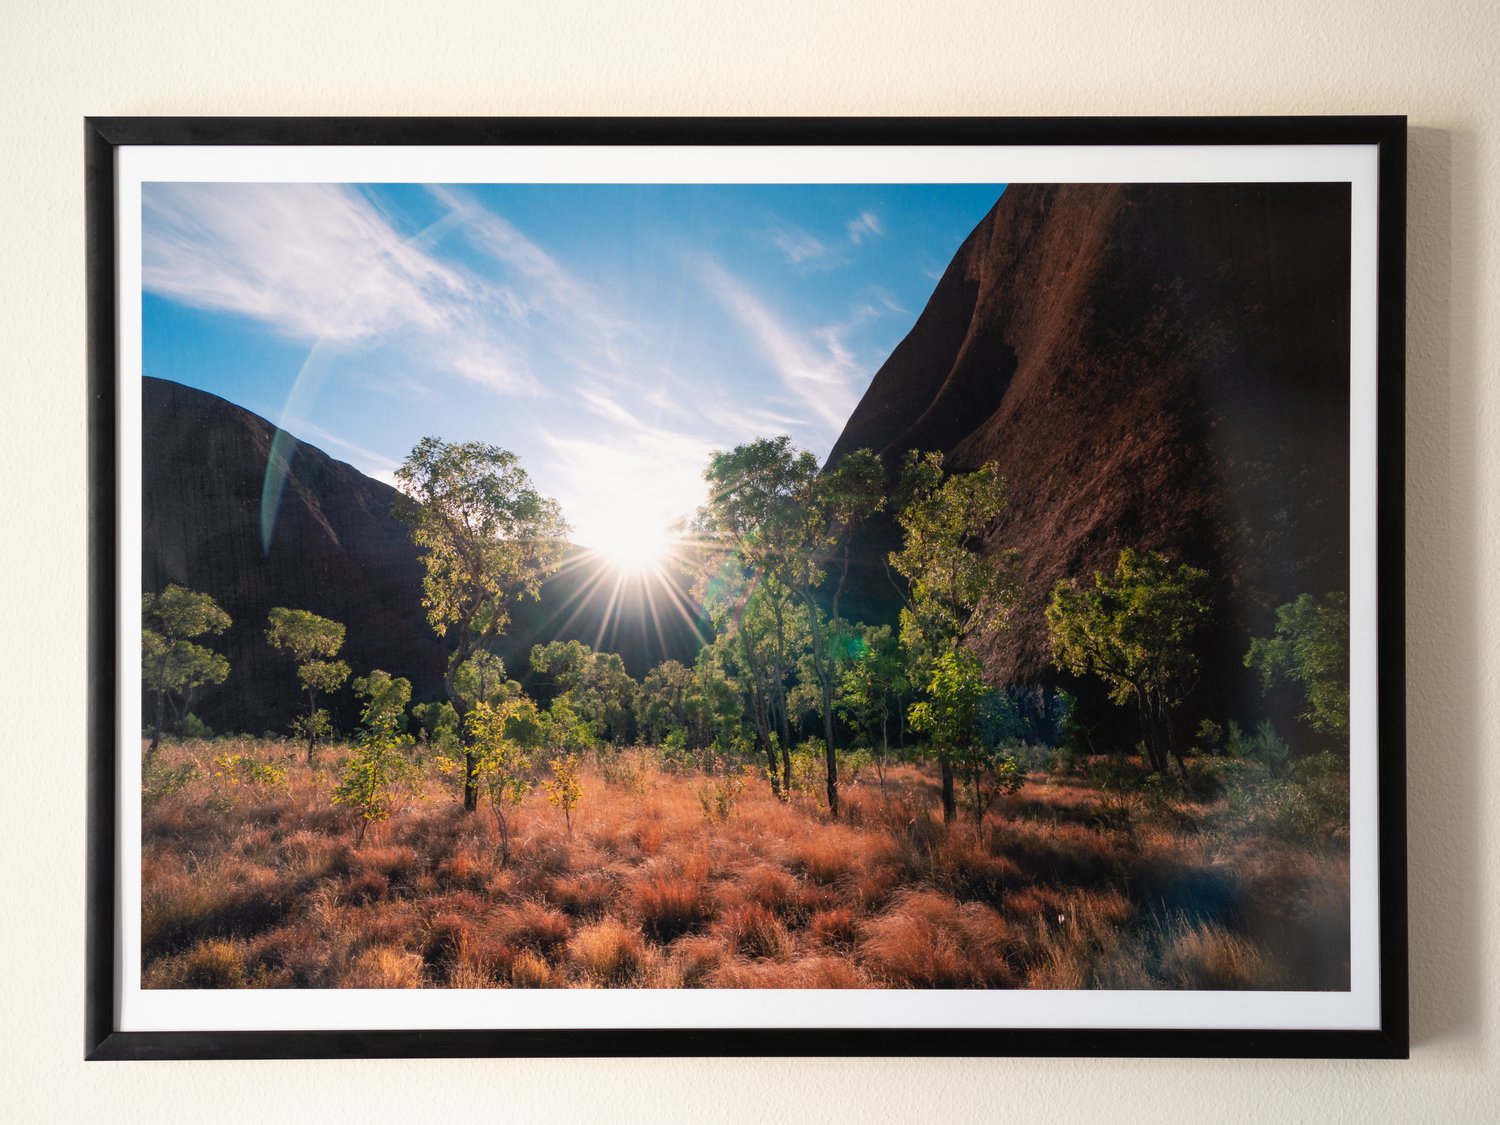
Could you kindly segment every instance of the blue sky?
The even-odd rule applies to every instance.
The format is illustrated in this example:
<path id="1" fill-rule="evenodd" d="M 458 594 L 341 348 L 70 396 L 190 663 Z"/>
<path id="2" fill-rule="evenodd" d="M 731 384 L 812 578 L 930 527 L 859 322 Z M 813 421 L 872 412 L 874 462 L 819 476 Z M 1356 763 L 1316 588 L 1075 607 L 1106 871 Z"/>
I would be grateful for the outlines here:
<path id="1" fill-rule="evenodd" d="M 580 544 L 600 547 L 627 522 L 666 525 L 702 502 L 701 472 L 711 451 L 782 432 L 823 458 L 878 367 L 911 327 L 955 250 L 1000 195 L 1001 185 L 384 185 L 152 183 L 143 193 L 143 371 L 221 395 L 385 481 L 421 436 L 488 441 L 516 451 L 540 489 L 558 498 Z"/>

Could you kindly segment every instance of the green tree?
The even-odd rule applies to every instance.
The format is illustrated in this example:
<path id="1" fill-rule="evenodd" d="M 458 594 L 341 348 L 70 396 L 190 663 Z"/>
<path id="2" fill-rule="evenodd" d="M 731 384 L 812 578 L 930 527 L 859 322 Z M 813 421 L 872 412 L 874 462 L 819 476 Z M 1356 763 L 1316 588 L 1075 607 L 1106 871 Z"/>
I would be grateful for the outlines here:
<path id="1" fill-rule="evenodd" d="M 361 723 L 367 730 L 388 723 L 394 730 L 404 730 L 406 721 L 405 712 L 411 698 L 411 682 L 403 677 L 393 677 L 383 670 L 375 669 L 366 677 L 356 678 L 351 684 L 356 695 L 365 700 L 361 715 Z"/>
<path id="2" fill-rule="evenodd" d="M 1306 593 L 1276 610 L 1275 636 L 1268 638 L 1254 638 L 1244 661 L 1246 666 L 1260 672 L 1264 689 L 1269 691 L 1275 679 L 1286 678 L 1300 685 L 1306 708 L 1301 715 L 1315 731 L 1334 738 L 1347 748 L 1349 732 L 1349 616 L 1347 594 L 1333 591 L 1321 599 Z"/>
<path id="3" fill-rule="evenodd" d="M 810 633 L 811 667 L 820 689 L 829 810 L 838 817 L 838 787 L 832 699 L 839 643 L 824 636 L 824 622 L 815 596 L 826 580 L 830 559 L 843 558 L 832 598 L 835 621 L 848 563 L 848 536 L 853 526 L 884 505 L 884 471 L 874 453 L 860 449 L 823 473 L 811 453 L 794 449 L 788 436 L 750 442 L 727 452 L 715 452 L 705 473 L 710 496 L 698 523 L 721 555 L 735 556 L 748 581 L 742 582 L 745 606 L 758 595 L 771 615 L 769 683 L 783 752 L 783 787 L 791 766 L 785 754 L 791 738 L 786 684 L 795 664 L 787 645 L 787 606 L 794 601 L 801 604 Z M 747 664 L 754 663 L 748 648 L 743 651 Z"/>
<path id="4" fill-rule="evenodd" d="M 912 683 L 931 683 L 933 662 L 941 655 L 957 651 L 973 635 L 1002 627 L 1015 595 L 1016 552 L 986 553 L 985 543 L 1007 502 L 1005 480 L 991 463 L 974 472 L 945 476 L 942 454 L 911 452 L 905 458 L 897 499 L 897 521 L 903 532 L 903 547 L 889 556 L 889 565 L 907 580 L 907 603 L 900 616 L 900 639 L 910 658 Z M 944 818 L 951 823 L 956 814 L 953 765 L 949 758 L 940 758 Z"/>
<path id="5" fill-rule="evenodd" d="M 530 655 L 531 667 L 568 700 L 574 711 L 604 738 L 618 745 L 628 741 L 634 714 L 638 685 L 628 674 L 619 654 L 598 652 L 573 639 L 534 646 Z"/>
<path id="6" fill-rule="evenodd" d="M 884 794 L 890 755 L 890 722 L 900 715 L 902 702 L 912 690 L 906 675 L 906 660 L 889 625 L 865 628 L 856 639 L 854 655 L 842 674 L 836 706 L 844 720 L 861 733 L 873 750 L 879 783 Z"/>
<path id="7" fill-rule="evenodd" d="M 1101 677 L 1116 705 L 1136 704 L 1151 765 L 1158 774 L 1167 774 L 1169 752 L 1185 780 L 1187 769 L 1173 731 L 1172 715 L 1195 683 L 1200 663 L 1189 645 L 1195 634 L 1207 621 L 1210 609 L 1208 573 L 1184 564 L 1174 567 L 1165 554 L 1122 549 L 1112 576 L 1095 573 L 1093 586 L 1080 589 L 1066 580 L 1057 583 L 1045 612 L 1056 665 L 1078 675 L 1093 674 Z"/>
<path id="8" fill-rule="evenodd" d="M 658 746 L 674 733 L 679 734 L 685 741 L 689 736 L 688 700 L 694 686 L 694 670 L 670 658 L 648 671 L 642 681 L 636 700 L 636 726 L 642 741 Z"/>
<path id="9" fill-rule="evenodd" d="M 335 658 L 344 644 L 345 625 L 304 610 L 275 607 L 270 612 L 266 638 L 272 647 L 289 654 L 296 663 L 298 676 L 308 695 L 308 714 L 297 722 L 296 729 L 307 738 L 307 765 L 312 766 L 315 760 L 315 749 L 318 739 L 332 731 L 328 713 L 318 707 L 318 695 L 335 692 L 349 677 L 350 669 L 346 662 Z"/>
<path id="10" fill-rule="evenodd" d="M 556 502 L 536 491 L 514 453 L 483 443 L 447 443 L 429 436 L 418 443 L 396 474 L 400 491 L 395 512 L 408 526 L 424 561 L 424 602 L 430 623 L 439 636 L 453 636 L 455 644 L 445 675 L 445 691 L 459 718 L 464 744 L 464 808 L 471 812 L 478 806 L 472 726 L 465 720 L 471 708 L 455 683 L 460 669 L 475 653 L 508 628 L 512 603 L 523 597 L 538 598 L 543 581 L 560 566 L 569 529 Z"/>
<path id="11" fill-rule="evenodd" d="M 155 714 L 146 758 L 149 765 L 159 747 L 164 719 L 164 706 L 170 697 L 174 709 L 184 713 L 190 709 L 192 695 L 199 686 L 222 683 L 227 677 L 230 665 L 225 657 L 195 642 L 194 637 L 222 634 L 232 623 L 228 614 L 209 596 L 171 583 L 159 594 L 146 593 L 142 597 L 142 663 L 144 686 L 155 695 Z M 183 696 L 182 708 L 177 709 L 177 696 Z"/>
<path id="12" fill-rule="evenodd" d="M 396 726 L 406 703 L 393 707 L 394 697 L 400 693 L 395 685 L 405 685 L 407 699 L 410 691 L 408 680 L 386 677 L 386 695 L 371 694 L 365 710 L 365 726 L 357 739 L 354 752 L 347 761 L 332 800 L 336 804 L 349 806 L 359 813 L 355 845 L 361 844 L 369 823 L 387 820 L 394 805 L 399 783 L 413 776 L 415 772 L 408 755 L 414 739 Z"/>
<path id="13" fill-rule="evenodd" d="M 928 734 L 940 759 L 952 764 L 969 790 L 975 823 L 981 822 L 989 804 L 983 783 L 985 775 L 993 769 L 998 773 L 1002 790 L 1018 790 L 1022 778 L 1012 762 L 999 758 L 982 734 L 986 706 L 995 694 L 984 681 L 979 658 L 965 648 L 943 651 L 932 661 L 924 700 L 911 706 L 910 719 L 913 729 Z"/>
<path id="14" fill-rule="evenodd" d="M 473 755 L 472 780 L 476 787 L 482 787 L 490 803 L 500 837 L 501 867 L 507 866 L 509 858 L 509 827 L 507 809 L 520 806 L 534 786 L 534 753 L 545 743 L 545 721 L 534 702 L 522 696 L 495 706 L 485 702 L 478 703 L 467 713 L 468 743 Z"/>
<path id="15" fill-rule="evenodd" d="M 480 649 L 460 665 L 454 677 L 454 688 L 465 705 L 470 708 L 480 702 L 486 702 L 494 706 L 522 695 L 522 687 L 519 682 L 508 678 L 505 664 L 501 658 L 488 650 Z"/>
<path id="16" fill-rule="evenodd" d="M 692 685 L 684 701 L 688 720 L 688 745 L 700 749 L 712 746 L 726 753 L 737 745 L 743 735 L 744 711 L 740 695 L 726 671 L 723 655 L 716 644 L 701 648 L 692 670 Z"/>

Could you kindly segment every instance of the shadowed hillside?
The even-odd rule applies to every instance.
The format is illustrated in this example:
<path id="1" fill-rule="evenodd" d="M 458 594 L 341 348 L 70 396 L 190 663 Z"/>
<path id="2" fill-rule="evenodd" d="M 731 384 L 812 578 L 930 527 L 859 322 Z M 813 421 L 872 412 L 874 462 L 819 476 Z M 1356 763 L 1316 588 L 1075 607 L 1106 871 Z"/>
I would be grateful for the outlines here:
<path id="1" fill-rule="evenodd" d="M 1042 606 L 1057 580 L 1111 569 L 1122 546 L 1153 548 L 1209 570 L 1217 584 L 1214 628 L 1204 641 L 1205 683 L 1244 686 L 1241 659 L 1251 633 L 1268 631 L 1273 607 L 1301 592 L 1347 589 L 1349 310 L 1349 195 L 1344 185 L 1012 185 L 960 248 L 912 331 L 880 369 L 833 450 L 831 460 L 860 447 L 874 448 L 894 473 L 906 449 L 940 449 L 958 471 L 996 462 L 1010 483 L 1010 504 L 988 546 L 1019 548 L 1025 584 L 1009 629 L 979 641 L 991 674 L 1002 680 L 1033 680 L 1051 675 Z M 869 604 L 892 601 L 878 558 L 892 543 L 888 524 L 867 534 L 861 593 Z"/>
<path id="2" fill-rule="evenodd" d="M 235 621 L 228 633 L 209 642 L 231 661 L 228 683 L 205 691 L 193 709 L 218 729 L 284 730 L 300 705 L 294 664 L 263 641 L 268 611 L 275 605 L 303 608 L 346 624 L 344 656 L 357 676 L 377 667 L 412 680 L 415 699 L 440 698 L 448 646 L 431 631 L 421 604 L 422 567 L 406 527 L 390 514 L 396 491 L 305 443 L 297 442 L 268 553 L 261 550 L 260 496 L 275 429 L 267 420 L 207 392 L 148 377 L 143 390 L 143 592 L 175 583 L 211 594 Z M 621 653 L 636 677 L 668 655 L 691 662 L 697 643 L 695 629 L 669 606 L 682 596 L 658 590 L 659 613 L 652 617 L 639 579 L 619 586 L 600 558 L 575 549 L 562 571 L 544 587 L 542 600 L 517 606 L 513 627 L 498 647 L 513 675 L 522 676 L 531 644 L 560 637 Z M 347 688 L 332 702 L 345 730 L 354 716 Z"/>

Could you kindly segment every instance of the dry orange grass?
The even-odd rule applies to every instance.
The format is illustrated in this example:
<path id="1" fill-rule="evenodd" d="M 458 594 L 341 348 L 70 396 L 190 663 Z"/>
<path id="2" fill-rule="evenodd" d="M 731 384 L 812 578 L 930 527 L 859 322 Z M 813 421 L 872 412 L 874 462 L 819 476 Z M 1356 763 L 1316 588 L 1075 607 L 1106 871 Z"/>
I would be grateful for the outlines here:
<path id="1" fill-rule="evenodd" d="M 709 820 L 698 800 L 702 777 L 657 771 L 648 752 L 628 751 L 629 768 L 589 769 L 572 828 L 536 794 L 511 814 L 511 863 L 501 867 L 498 831 L 487 810 L 465 815 L 450 782 L 434 777 L 356 847 L 354 818 L 328 802 L 345 749 L 326 748 L 319 771 L 309 771 L 291 743 L 166 743 L 158 759 L 165 768 L 194 767 L 198 774 L 173 791 L 149 796 L 144 805 L 141 923 L 145 987 L 408 988 L 420 987 L 867 988 L 1344 988 L 1348 980 L 1348 856 L 1214 831 L 1214 804 L 1197 801 L 1123 829 L 1100 815 L 1101 793 L 1083 781 L 1034 778 L 980 824 L 942 824 L 935 770 L 893 766 L 884 792 L 871 780 L 844 789 L 845 819 L 834 822 L 812 802 L 780 802 L 754 783 L 736 798 L 726 818 Z M 226 752 L 286 766 L 285 786 L 224 785 L 207 764 Z"/>

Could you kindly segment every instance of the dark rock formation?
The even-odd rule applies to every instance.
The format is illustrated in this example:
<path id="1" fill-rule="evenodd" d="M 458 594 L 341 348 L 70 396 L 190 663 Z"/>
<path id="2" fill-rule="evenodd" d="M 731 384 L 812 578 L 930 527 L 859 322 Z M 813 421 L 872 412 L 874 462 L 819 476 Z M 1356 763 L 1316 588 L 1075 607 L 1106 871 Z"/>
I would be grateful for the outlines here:
<path id="1" fill-rule="evenodd" d="M 345 658 L 357 677 L 377 667 L 412 680 L 415 699 L 440 699 L 448 645 L 433 633 L 421 604 L 422 566 L 406 527 L 390 514 L 396 491 L 305 443 L 295 442 L 268 552 L 261 548 L 261 494 L 276 429 L 271 423 L 218 397 L 165 380 L 146 378 L 143 393 L 142 590 L 157 592 L 172 582 L 211 594 L 234 619 L 229 632 L 208 642 L 228 657 L 232 669 L 225 685 L 205 689 L 194 710 L 215 729 L 286 730 L 299 704 L 299 687 L 291 660 L 269 648 L 264 639 L 267 614 L 276 605 L 307 609 L 346 624 Z M 618 585 L 600 559 L 575 550 L 566 565 L 543 589 L 542 599 L 517 606 L 511 631 L 498 648 L 514 676 L 524 673 L 530 644 L 556 637 L 577 639 L 622 655 L 636 677 L 667 655 L 690 662 L 696 649 L 696 627 L 667 604 L 684 602 L 680 588 L 655 591 L 660 614 L 652 618 L 641 580 Z M 340 726 L 347 731 L 358 714 L 347 686 L 331 702 Z"/>
<path id="2" fill-rule="evenodd" d="M 940 449 L 960 472 L 994 461 L 1009 481 L 1010 506 L 988 545 L 1020 548 L 1025 586 L 1008 629 L 977 639 L 992 676 L 1010 682 L 1036 682 L 1053 676 L 1042 609 L 1055 582 L 1110 570 L 1122 546 L 1153 548 L 1211 571 L 1217 588 L 1214 624 L 1202 641 L 1206 683 L 1231 696 L 1247 691 L 1240 662 L 1251 634 L 1269 631 L 1272 608 L 1304 591 L 1347 589 L 1350 205 L 1344 185 L 1012 185 L 958 251 L 912 331 L 878 372 L 832 452 L 831 460 L 858 447 L 874 448 L 894 473 L 906 449 Z M 866 534 L 862 594 L 870 605 L 891 597 L 877 556 L 894 538 L 889 524 Z"/>

